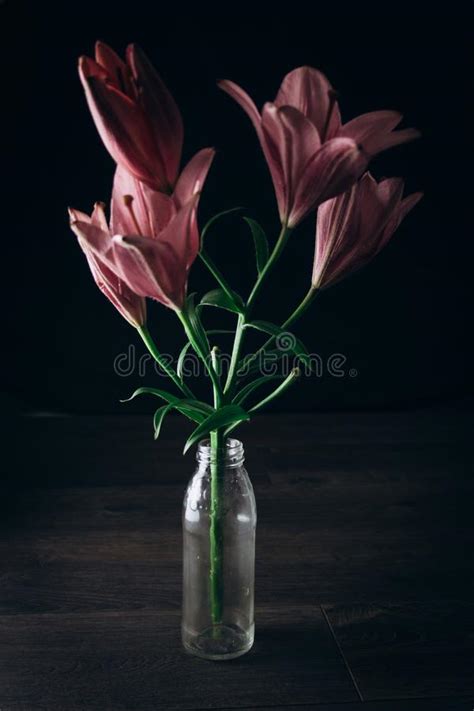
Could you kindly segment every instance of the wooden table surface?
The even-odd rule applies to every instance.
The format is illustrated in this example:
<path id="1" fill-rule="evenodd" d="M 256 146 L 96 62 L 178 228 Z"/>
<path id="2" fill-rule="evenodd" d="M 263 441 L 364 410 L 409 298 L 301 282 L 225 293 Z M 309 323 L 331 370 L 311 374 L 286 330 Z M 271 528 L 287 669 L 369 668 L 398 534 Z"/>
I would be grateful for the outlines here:
<path id="1" fill-rule="evenodd" d="M 260 417 L 239 432 L 246 446 L 247 467 L 254 484 L 258 510 L 256 585 L 256 644 L 250 653 L 230 663 L 207 662 L 185 655 L 180 644 L 181 553 L 180 517 L 183 493 L 194 466 L 193 455 L 180 456 L 186 425 L 170 417 L 159 443 L 153 443 L 150 417 L 27 416 L 4 426 L 0 578 L 0 711 L 232 709 L 346 711 L 470 711 L 474 706 L 474 628 L 472 418 L 465 412 L 440 409 L 407 413 L 289 415 Z"/>

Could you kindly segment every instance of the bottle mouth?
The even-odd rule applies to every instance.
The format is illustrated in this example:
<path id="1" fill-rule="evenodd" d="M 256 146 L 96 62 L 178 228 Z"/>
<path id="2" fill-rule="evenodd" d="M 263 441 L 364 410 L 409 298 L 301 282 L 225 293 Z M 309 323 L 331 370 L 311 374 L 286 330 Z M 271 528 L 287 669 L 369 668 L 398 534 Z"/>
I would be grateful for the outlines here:
<path id="1" fill-rule="evenodd" d="M 197 462 L 208 464 L 216 461 L 220 457 L 226 467 L 238 466 L 242 464 L 244 460 L 244 450 L 242 442 L 233 438 L 227 438 L 223 449 L 219 452 L 212 451 L 210 440 L 206 439 L 199 442 L 196 455 Z"/>

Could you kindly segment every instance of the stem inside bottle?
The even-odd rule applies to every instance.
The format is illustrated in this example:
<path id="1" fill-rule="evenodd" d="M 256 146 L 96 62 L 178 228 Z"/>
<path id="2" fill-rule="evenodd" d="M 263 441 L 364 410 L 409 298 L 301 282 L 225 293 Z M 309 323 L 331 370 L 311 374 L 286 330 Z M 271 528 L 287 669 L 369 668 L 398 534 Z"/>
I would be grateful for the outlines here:
<path id="1" fill-rule="evenodd" d="M 216 430 L 210 433 L 211 457 L 211 495 L 210 518 L 210 596 L 211 618 L 214 625 L 219 625 L 222 621 L 223 581 L 223 530 L 221 518 L 221 494 L 225 463 L 224 440 L 222 430 Z"/>

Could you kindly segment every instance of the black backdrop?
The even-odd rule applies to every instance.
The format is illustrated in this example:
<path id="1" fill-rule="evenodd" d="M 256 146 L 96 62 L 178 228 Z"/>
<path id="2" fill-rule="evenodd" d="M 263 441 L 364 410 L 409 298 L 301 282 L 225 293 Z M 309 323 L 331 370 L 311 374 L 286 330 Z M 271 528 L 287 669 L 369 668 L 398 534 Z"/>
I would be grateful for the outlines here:
<path id="1" fill-rule="evenodd" d="M 201 205 L 201 223 L 216 211 L 243 204 L 273 237 L 277 228 L 275 203 L 269 177 L 250 122 L 236 104 L 214 86 L 217 78 L 231 78 L 246 87 L 259 104 L 273 98 L 284 73 L 304 63 L 323 69 L 339 92 L 344 119 L 378 108 L 397 108 L 405 114 L 405 124 L 421 129 L 423 140 L 385 153 L 372 165 L 375 175 L 405 175 L 409 191 L 423 189 L 426 197 L 406 221 L 386 250 L 368 268 L 323 294 L 296 330 L 309 347 L 324 358 L 339 352 L 347 358 L 344 378 L 325 376 L 306 380 L 278 403 L 278 409 L 393 408 L 456 400 L 466 395 L 470 380 L 470 278 L 472 251 L 471 203 L 473 199 L 468 147 L 470 74 L 468 6 L 451 4 L 440 12 L 425 4 L 347 8 L 340 4 L 332 12 L 315 3 L 310 11 L 293 3 L 279 12 L 241 6 L 216 10 L 181 5 L 173 12 L 151 3 L 27 4 L 6 0 L 0 4 L 2 41 L 3 153 L 3 341 L 2 396 L 5 408 L 48 411 L 97 412 L 151 411 L 147 401 L 122 406 L 118 401 L 144 380 L 137 372 L 126 378 L 114 373 L 114 358 L 133 344 L 144 353 L 136 334 L 97 290 L 66 220 L 67 204 L 87 211 L 95 200 L 108 200 L 114 165 L 97 137 L 76 73 L 77 56 L 92 52 L 95 38 L 101 38 L 121 52 L 130 40 L 142 44 L 180 104 L 185 123 L 185 158 L 203 146 L 214 145 L 218 152 Z M 311 218 L 299 229 L 272 279 L 272 296 L 260 299 L 256 316 L 278 320 L 285 317 L 309 286 L 315 221 Z M 237 289 L 248 290 L 253 263 L 251 240 L 237 218 L 226 222 L 209 237 L 208 247 Z M 152 328 L 161 349 L 176 353 L 183 339 L 173 314 L 157 304 L 150 308 Z M 201 265 L 195 264 L 190 287 L 202 291 L 213 286 Z M 148 383 L 157 379 L 149 370 Z"/>

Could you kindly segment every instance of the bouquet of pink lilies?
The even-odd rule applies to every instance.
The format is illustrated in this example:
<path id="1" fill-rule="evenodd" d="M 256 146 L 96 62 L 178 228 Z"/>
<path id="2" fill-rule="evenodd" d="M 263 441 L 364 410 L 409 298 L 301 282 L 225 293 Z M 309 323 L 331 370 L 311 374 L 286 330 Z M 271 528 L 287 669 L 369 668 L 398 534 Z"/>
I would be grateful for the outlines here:
<path id="1" fill-rule="evenodd" d="M 79 73 L 94 122 L 107 150 L 116 163 L 109 218 L 104 203 L 96 203 L 91 215 L 70 208 L 70 224 L 86 257 L 95 282 L 120 313 L 137 330 L 152 355 L 175 386 L 174 392 L 144 386 L 131 395 L 152 394 L 162 401 L 153 418 L 156 437 L 166 416 L 173 408 L 197 424 L 186 443 L 185 451 L 208 435 L 216 453 L 230 431 L 287 389 L 299 374 L 298 364 L 278 383 L 276 388 L 259 401 L 256 392 L 276 376 L 263 376 L 251 367 L 281 333 L 285 333 L 309 306 L 319 290 L 328 287 L 368 262 L 386 245 L 401 221 L 422 196 L 419 192 L 403 198 L 404 181 L 394 177 L 377 182 L 367 171 L 370 160 L 380 152 L 418 137 L 416 129 L 395 130 L 403 117 L 397 111 L 373 111 L 342 123 L 336 92 L 322 73 L 310 67 L 299 67 L 285 76 L 276 97 L 259 111 L 249 95 L 232 81 L 220 81 L 219 86 L 239 104 L 253 124 L 273 182 L 282 230 L 273 244 L 256 221 L 246 218 L 255 242 L 257 278 L 246 299 L 231 287 L 203 246 L 207 228 L 225 213 L 219 213 L 199 232 L 198 205 L 214 155 L 213 148 L 201 148 L 182 170 L 183 121 L 176 103 L 150 62 L 136 45 L 127 47 L 125 62 L 108 46 L 98 41 L 94 59 L 80 57 Z M 303 220 L 316 212 L 316 234 L 311 286 L 300 303 L 283 324 L 252 319 L 254 304 L 270 272 L 285 248 L 291 249 L 292 233 Z M 147 297 L 175 311 L 182 324 L 187 339 L 175 368 L 163 357 L 147 326 Z M 236 323 L 232 353 L 225 378 L 219 363 L 219 350 L 212 345 L 202 317 L 208 304 L 235 313 Z M 209 375 L 213 391 L 213 404 L 196 399 L 183 374 L 182 361 L 187 350 L 192 348 Z M 216 279 L 216 288 L 197 301 L 195 294 L 187 294 L 188 273 L 198 256 Z M 242 354 L 247 329 L 256 329 L 268 337 L 257 353 Z M 298 338 L 291 339 L 295 362 L 307 363 L 309 353 Z"/>

